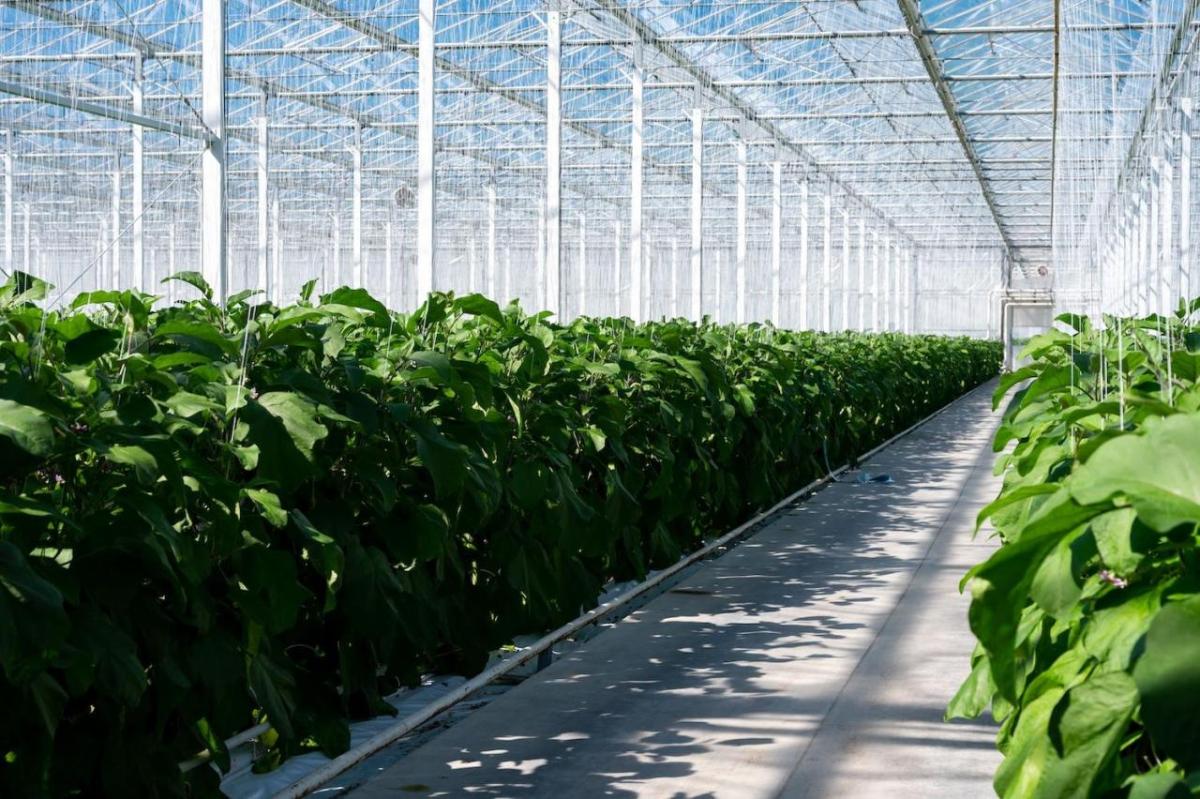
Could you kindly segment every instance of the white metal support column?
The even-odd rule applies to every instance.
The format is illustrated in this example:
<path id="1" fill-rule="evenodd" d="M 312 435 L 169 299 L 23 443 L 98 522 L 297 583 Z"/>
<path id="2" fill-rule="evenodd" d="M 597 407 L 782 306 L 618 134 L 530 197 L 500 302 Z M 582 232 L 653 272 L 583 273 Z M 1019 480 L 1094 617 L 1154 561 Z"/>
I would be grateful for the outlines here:
<path id="1" fill-rule="evenodd" d="M 486 188 L 487 206 L 487 249 L 485 263 L 485 282 L 487 296 L 494 299 L 496 295 L 497 257 L 497 186 L 494 179 L 489 179 Z"/>
<path id="2" fill-rule="evenodd" d="M 135 124 L 131 126 L 132 186 L 132 257 L 131 274 L 133 286 L 142 291 L 148 291 L 149 287 L 146 273 L 144 213 L 144 129 L 141 125 Z M 131 88 L 131 101 L 133 114 L 143 115 L 144 107 L 143 56 L 139 53 L 133 60 L 134 73 Z"/>
<path id="3" fill-rule="evenodd" d="M 1138 315 L 1146 315 L 1149 311 L 1147 285 L 1148 259 L 1146 255 L 1147 229 L 1148 216 L 1146 205 L 1146 191 L 1144 185 L 1137 197 L 1135 238 L 1136 248 L 1134 289 L 1135 293 L 1133 300 L 1136 309 L 1134 313 Z"/>
<path id="4" fill-rule="evenodd" d="M 912 329 L 912 295 L 913 275 L 912 271 L 914 262 L 912 250 L 906 250 L 904 254 L 902 277 L 903 281 L 902 304 L 903 315 L 902 320 L 902 330 L 906 333 L 910 333 Z"/>
<path id="5" fill-rule="evenodd" d="M 865 313 L 866 291 L 866 253 L 867 249 L 865 219 L 860 216 L 858 223 L 858 276 L 856 289 L 857 297 L 856 322 L 857 329 L 861 332 L 866 331 Z M 860 208 L 860 214 L 864 212 Z"/>
<path id="6" fill-rule="evenodd" d="M 177 228 L 176 224 L 173 220 L 168 227 L 168 275 L 174 276 L 177 270 Z M 167 297 L 168 303 L 172 303 L 174 298 L 174 286 L 177 281 L 169 281 L 167 285 Z"/>
<path id="7" fill-rule="evenodd" d="M 643 295 L 644 261 L 643 236 L 644 112 L 644 55 L 642 40 L 636 37 L 633 46 L 633 66 L 631 74 L 632 111 L 631 138 L 630 238 L 629 242 L 630 278 L 629 314 L 636 321 L 643 319 L 645 314 Z"/>
<path id="8" fill-rule="evenodd" d="M 111 228 L 110 269 L 110 279 L 109 288 L 115 291 L 121 289 L 121 269 L 120 256 L 121 234 L 121 183 L 120 156 L 118 152 L 114 158 L 114 165 L 111 175 Z"/>
<path id="9" fill-rule="evenodd" d="M 892 322 L 890 313 L 891 275 L 893 260 L 893 249 L 891 236 L 886 236 L 883 242 L 880 280 L 882 288 L 879 297 L 881 312 L 881 320 L 880 330 L 885 331 L 890 330 Z"/>
<path id="10" fill-rule="evenodd" d="M 1114 273 L 1116 284 L 1111 291 L 1108 304 L 1103 310 L 1108 313 L 1119 313 L 1123 302 L 1127 263 L 1127 240 L 1128 236 L 1127 219 L 1127 214 L 1122 212 L 1120 217 L 1116 240 L 1113 253 Z"/>
<path id="11" fill-rule="evenodd" d="M 14 267 L 14 174 L 15 169 L 14 140 L 12 129 L 5 131 L 4 172 L 3 192 L 4 196 L 4 214 L 3 218 L 4 234 L 4 270 L 6 275 L 12 274 Z"/>
<path id="12" fill-rule="evenodd" d="M 691 192 L 690 213 L 691 219 L 690 242 L 690 263 L 691 317 L 698 322 L 702 317 L 703 245 L 703 138 L 704 112 L 701 106 L 701 89 L 697 87 L 692 117 L 691 162 Z"/>
<path id="13" fill-rule="evenodd" d="M 277 197 L 271 204 L 271 226 L 272 256 L 270 288 L 270 296 L 273 302 L 278 305 L 282 302 L 283 290 L 283 239 L 281 233 L 282 225 L 280 203 Z"/>
<path id="14" fill-rule="evenodd" d="M 332 250 L 330 284 L 325 290 L 331 290 L 339 287 L 342 281 L 341 268 L 341 218 L 340 213 L 334 213 L 331 218 L 332 234 Z M 424 296 L 418 296 L 417 300 L 418 304 L 424 301 Z"/>
<path id="15" fill-rule="evenodd" d="M 841 288 L 839 329 L 847 330 L 849 329 L 850 259 L 850 221 L 848 208 L 843 207 L 842 212 L 841 281 Z"/>
<path id="16" fill-rule="evenodd" d="M 362 150 L 362 126 L 355 126 L 353 143 L 351 148 L 352 162 L 352 286 L 360 289 L 364 284 L 362 184 L 363 155 Z"/>
<path id="17" fill-rule="evenodd" d="M 511 235 L 506 238 L 503 254 L 503 275 L 501 296 L 504 303 L 508 303 L 513 298 L 512 283 L 513 270 L 512 267 L 512 240 Z"/>
<path id="18" fill-rule="evenodd" d="M 562 11 L 553 6 L 546 14 L 547 42 L 545 175 L 546 229 L 546 306 L 560 317 L 566 312 L 562 282 L 561 257 L 561 146 L 562 125 L 561 80 Z"/>
<path id="19" fill-rule="evenodd" d="M 435 49 L 437 0 L 419 0 L 418 31 L 418 105 L 417 256 L 417 265 L 415 287 L 417 305 L 423 304 L 434 287 L 434 274 L 436 258 L 436 179 L 435 169 L 436 125 L 435 107 L 436 99 L 436 53 Z"/>
<path id="20" fill-rule="evenodd" d="M 396 263 L 392 248 L 392 239 L 395 234 L 392 228 L 392 220 L 389 219 L 383 230 L 383 292 L 384 302 L 390 310 L 396 308 Z"/>
<path id="21" fill-rule="evenodd" d="M 468 289 L 470 293 L 475 293 L 479 290 L 477 284 L 478 256 L 478 224 L 471 221 L 468 228 L 467 254 L 468 274 Z M 387 260 L 390 264 L 390 240 L 387 244 L 389 256 Z M 390 230 L 390 220 L 388 224 Z"/>
<path id="22" fill-rule="evenodd" d="M 266 292 L 266 298 L 271 299 L 271 287 L 269 257 L 269 139 L 268 98 L 265 91 L 259 97 L 258 115 L 255 121 L 257 137 L 257 157 L 256 161 L 257 185 L 257 288 Z"/>
<path id="23" fill-rule="evenodd" d="M 100 291 L 104 289 L 104 260 L 108 244 L 107 222 L 101 214 L 98 218 L 99 228 L 94 259 L 95 267 L 92 271 L 92 290 Z M 173 302 L 170 284 L 167 285 L 168 302 Z M 173 225 L 169 233 L 173 241 L 174 231 Z"/>
<path id="24" fill-rule="evenodd" d="M 613 285 L 612 312 L 614 317 L 621 317 L 622 274 L 622 226 L 620 220 L 613 220 Z"/>
<path id="25" fill-rule="evenodd" d="M 778 156 L 772 163 L 772 210 L 771 249 L 771 278 L 770 282 L 771 300 L 771 321 L 777 326 L 781 324 L 781 286 L 782 264 L 782 163 Z"/>
<path id="26" fill-rule="evenodd" d="M 1192 146 L 1191 129 L 1194 106 L 1191 94 L 1192 88 L 1192 64 L 1190 60 L 1185 63 L 1182 93 L 1179 106 L 1180 110 L 1180 157 L 1179 262 L 1179 273 L 1180 277 L 1179 296 L 1190 298 L 1195 296 L 1198 286 L 1192 267 L 1191 236 L 1191 176 Z"/>
<path id="27" fill-rule="evenodd" d="M 892 321 L 892 329 L 900 333 L 903 329 L 903 286 L 904 254 L 901 241 L 897 241 L 895 245 L 893 267 L 891 271 L 892 277 L 891 291 L 892 303 L 890 314 Z"/>
<path id="28" fill-rule="evenodd" d="M 832 246 L 831 235 L 832 199 L 828 186 L 824 195 L 823 228 L 823 265 L 822 278 L 821 307 L 822 330 L 829 332 L 832 328 L 831 317 L 832 295 Z"/>
<path id="29" fill-rule="evenodd" d="M 1192 92 L 1192 65 L 1189 60 L 1183 74 L 1183 95 L 1180 99 L 1180 268 L 1177 273 L 1180 278 L 1177 296 L 1195 297 L 1196 281 L 1192 271 L 1192 115 L 1193 111 Z"/>
<path id="30" fill-rule="evenodd" d="M 28 273 L 34 274 L 33 263 L 32 204 L 32 200 L 27 200 L 23 206 L 23 228 L 24 232 L 23 241 L 23 250 L 22 269 Z"/>
<path id="31" fill-rule="evenodd" d="M 1127 207 L 1125 217 L 1124 249 L 1122 255 L 1122 280 L 1119 313 L 1128 314 L 1132 313 L 1132 286 L 1135 271 L 1134 266 L 1135 261 L 1136 221 L 1131 207 Z"/>
<path id="32" fill-rule="evenodd" d="M 880 322 L 881 296 L 881 283 L 880 240 L 878 231 L 872 231 L 872 323 L 871 330 L 876 333 L 881 330 Z"/>
<path id="33" fill-rule="evenodd" d="M 1151 169 L 1152 179 L 1151 184 L 1149 234 L 1148 248 L 1147 293 L 1149 300 L 1147 313 L 1159 313 L 1162 300 L 1160 291 L 1162 266 L 1160 258 L 1160 215 L 1162 211 L 1161 195 L 1161 162 L 1157 155 L 1151 157 Z"/>
<path id="34" fill-rule="evenodd" d="M 577 214 L 578 226 L 578 267 L 577 271 L 579 287 L 578 312 L 579 316 L 586 316 L 589 312 L 587 253 L 587 217 L 582 211 Z"/>
<path id="35" fill-rule="evenodd" d="M 537 222 L 537 262 L 534 266 L 534 303 L 539 307 L 535 310 L 541 311 L 546 310 L 546 207 L 544 204 L 538 207 Z M 490 288 L 487 293 L 492 294 Z"/>
<path id="36" fill-rule="evenodd" d="M 229 292 L 227 253 L 225 120 L 225 78 L 226 74 L 225 21 L 225 0 L 202 0 L 201 41 L 201 60 L 202 120 L 210 135 L 202 157 L 202 273 L 212 288 L 217 301 L 223 303 Z"/>
<path id="37" fill-rule="evenodd" d="M 747 249 L 747 188 L 748 178 L 747 155 L 747 143 L 740 139 L 737 144 L 736 201 L 736 233 L 735 298 L 736 302 L 735 313 L 735 321 L 739 324 L 746 323 L 746 271 Z"/>
<path id="38" fill-rule="evenodd" d="M 895 276 L 898 263 L 899 246 L 889 235 L 887 251 L 883 253 L 883 330 L 895 330 L 896 319 L 895 314 Z"/>
<path id="39" fill-rule="evenodd" d="M 720 323 L 722 319 L 722 310 L 723 250 L 715 247 L 712 253 L 711 280 L 713 299 L 711 307 L 711 316 L 715 322 Z"/>
<path id="40" fill-rule="evenodd" d="M 1179 295 L 1175 291 L 1178 287 L 1179 264 L 1175 257 L 1173 237 L 1174 208 L 1173 171 L 1169 161 L 1164 160 L 1160 188 L 1161 193 L 1160 200 L 1160 278 L 1160 314 L 1169 315 L 1175 310 Z"/>
<path id="41" fill-rule="evenodd" d="M 800 309 L 800 329 L 808 329 L 810 325 L 809 309 L 811 280 L 809 266 L 810 247 L 809 230 L 809 184 L 807 178 L 801 183 L 800 230 L 800 273 L 799 277 L 800 285 L 799 299 Z"/>
<path id="42" fill-rule="evenodd" d="M 919 281 L 918 282 L 920 261 L 919 252 L 914 250 L 909 252 L 909 264 L 907 272 L 908 287 L 906 298 L 908 303 L 907 324 L 907 333 L 915 333 L 917 325 L 917 305 Z"/>
<path id="43" fill-rule="evenodd" d="M 678 255 L 679 245 L 678 238 L 673 237 L 671 241 L 670 256 L 670 267 L 669 286 L 670 290 L 669 311 L 669 316 L 676 319 L 679 315 L 679 287 L 678 283 L 679 273 Z"/>

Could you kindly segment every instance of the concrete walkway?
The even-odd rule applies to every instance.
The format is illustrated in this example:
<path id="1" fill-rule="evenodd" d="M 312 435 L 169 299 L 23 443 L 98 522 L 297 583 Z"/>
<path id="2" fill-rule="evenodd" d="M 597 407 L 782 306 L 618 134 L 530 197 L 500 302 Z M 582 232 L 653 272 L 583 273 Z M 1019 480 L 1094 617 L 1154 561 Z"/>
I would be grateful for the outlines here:
<path id="1" fill-rule="evenodd" d="M 563 659 L 481 709 L 351 792 L 355 799 L 402 796 L 571 797 L 659 797 L 666 799 L 858 798 L 961 799 L 992 796 L 991 776 L 999 759 L 987 724 L 942 723 L 942 710 L 968 671 L 972 642 L 965 620 L 967 602 L 956 586 L 965 569 L 986 556 L 992 544 L 970 540 L 975 515 L 998 491 L 989 443 L 998 418 L 990 412 L 990 387 L 968 395 L 928 425 L 879 454 L 862 468 L 892 476 L 894 484 L 839 482 L 780 516 L 758 534 Z"/>

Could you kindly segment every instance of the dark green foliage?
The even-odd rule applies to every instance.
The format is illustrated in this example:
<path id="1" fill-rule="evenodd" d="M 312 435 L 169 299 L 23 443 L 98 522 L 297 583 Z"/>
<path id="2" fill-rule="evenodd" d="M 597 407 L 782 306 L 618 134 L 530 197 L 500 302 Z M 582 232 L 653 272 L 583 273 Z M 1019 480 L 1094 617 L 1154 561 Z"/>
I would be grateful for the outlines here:
<path id="1" fill-rule="evenodd" d="M 1187 307 L 1174 318 L 1106 319 L 1103 330 L 1074 315 L 1058 319 L 1074 333 L 1053 330 L 1031 340 L 1026 350 L 1033 363 L 1003 378 L 996 403 L 1014 386 L 1029 381 L 1014 396 L 994 441 L 1000 455 L 996 472 L 1005 474 L 1002 495 L 979 515 L 991 519 L 1004 543 L 990 559 L 972 569 L 963 582 L 971 593 L 970 623 L 978 641 L 972 673 L 948 709 L 948 716 L 976 716 L 989 706 L 1001 725 L 998 742 L 1005 759 L 996 776 L 996 792 L 1006 799 L 1077 797 L 1188 797 L 1200 793 L 1200 430 L 1200 376 L 1195 353 L 1200 331 L 1186 322 Z"/>
<path id="2" fill-rule="evenodd" d="M 197 274 L 184 275 L 206 298 L 155 311 L 150 297 L 125 291 L 85 295 L 68 311 L 44 311 L 31 302 L 45 293 L 25 277 L 0 292 L 0 796 L 213 796 L 216 774 L 208 767 L 181 774 L 177 764 L 208 748 L 219 767 L 229 763 L 220 741 L 260 721 L 272 725 L 267 766 L 308 747 L 335 754 L 348 746 L 347 720 L 384 711 L 381 696 L 431 670 L 474 670 L 516 634 L 549 628 L 593 605 L 606 580 L 637 577 L 717 533 L 913 422 L 996 372 L 1000 353 L 995 343 L 922 336 L 786 333 L 767 328 L 583 319 L 562 327 L 480 297 L 436 296 L 412 315 L 392 314 L 364 291 L 345 289 L 286 308 L 250 304 L 249 296 L 218 308 Z"/>

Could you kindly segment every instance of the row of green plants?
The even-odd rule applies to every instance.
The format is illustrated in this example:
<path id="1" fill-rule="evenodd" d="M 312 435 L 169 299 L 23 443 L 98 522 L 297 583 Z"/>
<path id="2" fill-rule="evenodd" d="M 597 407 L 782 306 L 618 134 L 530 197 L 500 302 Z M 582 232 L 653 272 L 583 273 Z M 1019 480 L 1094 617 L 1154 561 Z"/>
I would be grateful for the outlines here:
<path id="1" fill-rule="evenodd" d="M 676 320 L 638 324 L 626 319 L 580 319 L 564 325 L 484 298 L 435 294 L 413 314 L 392 313 L 363 290 L 342 288 L 315 299 L 311 283 L 294 306 L 275 307 L 243 293 L 218 306 L 198 274 L 181 274 L 204 296 L 163 308 L 136 291 L 86 293 L 65 309 L 44 309 L 45 283 L 18 274 L 0 292 L 0 796 L 216 796 L 229 757 L 222 740 L 257 723 L 269 723 L 264 769 L 305 748 L 337 754 L 349 746 L 348 720 L 391 711 L 381 697 L 429 672 L 472 673 L 516 634 L 547 629 L 594 605 L 607 580 L 638 578 L 905 427 L 999 371 L 996 343 L 928 336 L 801 333 Z M 181 773 L 179 763 L 210 750 L 213 765 Z"/>
<path id="2" fill-rule="evenodd" d="M 990 558 L 973 568 L 963 581 L 971 596 L 969 623 L 978 640 L 972 671 L 949 708 L 948 716 L 976 717 L 988 709 L 1001 724 L 997 742 L 1004 756 L 993 785 L 1001 798 L 1128 797 L 1132 799 L 1179 799 L 1200 794 L 1200 349 L 1200 327 L 1188 322 L 1200 301 L 1170 317 L 1104 318 L 1102 326 L 1075 315 L 1059 316 L 1060 327 L 1033 338 L 1023 352 L 1032 362 L 1004 377 L 994 399 L 997 407 L 1015 387 L 994 441 L 1003 487 L 999 497 L 980 513 L 980 524 L 990 519 L 1002 543 Z"/>

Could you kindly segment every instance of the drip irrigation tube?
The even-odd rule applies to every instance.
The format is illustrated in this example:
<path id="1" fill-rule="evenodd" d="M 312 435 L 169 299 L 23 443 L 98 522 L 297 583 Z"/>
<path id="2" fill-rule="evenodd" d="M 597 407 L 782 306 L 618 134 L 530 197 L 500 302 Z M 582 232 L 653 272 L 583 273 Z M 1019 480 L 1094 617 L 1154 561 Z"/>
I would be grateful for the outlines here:
<path id="1" fill-rule="evenodd" d="M 518 653 L 498 663 L 417 711 L 409 714 L 378 734 L 333 759 L 275 795 L 275 799 L 299 799 L 308 795 L 339 775 L 408 734 L 423 724 L 521 665 L 549 654 L 554 644 L 601 620 L 637 598 L 668 581 L 689 567 L 750 535 L 764 521 L 788 506 L 806 497 L 850 469 L 850 464 L 845 464 L 794 492 L 759 514 L 643 582 L 544 636 Z M 987 386 L 990 381 L 972 389 L 858 457 L 856 463 L 863 463 L 887 447 L 925 425 L 955 405 Z M 259 725 L 230 738 L 226 746 L 234 746 L 265 732 L 269 725 Z M 186 770 L 206 762 L 207 752 L 180 765 Z"/>

